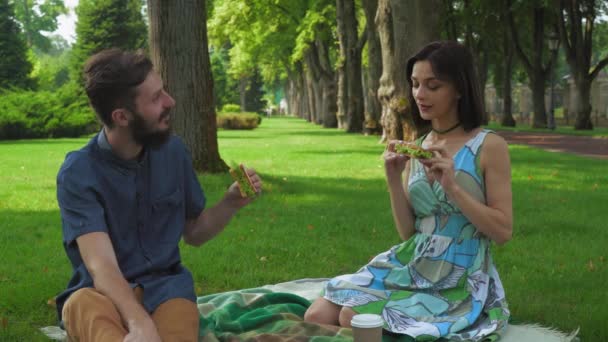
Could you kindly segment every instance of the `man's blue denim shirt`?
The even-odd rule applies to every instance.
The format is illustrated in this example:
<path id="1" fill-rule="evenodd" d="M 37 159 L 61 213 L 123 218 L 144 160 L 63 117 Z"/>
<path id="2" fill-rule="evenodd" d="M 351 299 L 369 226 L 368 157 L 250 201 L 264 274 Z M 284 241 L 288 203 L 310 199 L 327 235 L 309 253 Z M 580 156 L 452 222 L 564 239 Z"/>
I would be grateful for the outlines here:
<path id="1" fill-rule="evenodd" d="M 206 200 L 193 168 L 190 154 L 181 140 L 175 136 L 159 148 L 146 148 L 138 160 L 122 160 L 114 154 L 102 130 L 81 150 L 68 153 L 57 177 L 57 196 L 62 220 L 64 248 L 73 268 L 73 274 L 66 290 L 56 298 L 59 320 L 65 300 L 75 291 L 84 287 L 94 287 L 93 281 L 82 260 L 76 241 L 76 237 L 93 232 L 106 232 L 111 239 L 122 274 L 132 287 L 141 286 L 144 291 L 143 305 L 149 313 L 159 305 L 172 298 L 183 298 L 196 301 L 192 275 L 182 264 L 178 246 L 187 220 L 198 217 L 204 208 Z"/>

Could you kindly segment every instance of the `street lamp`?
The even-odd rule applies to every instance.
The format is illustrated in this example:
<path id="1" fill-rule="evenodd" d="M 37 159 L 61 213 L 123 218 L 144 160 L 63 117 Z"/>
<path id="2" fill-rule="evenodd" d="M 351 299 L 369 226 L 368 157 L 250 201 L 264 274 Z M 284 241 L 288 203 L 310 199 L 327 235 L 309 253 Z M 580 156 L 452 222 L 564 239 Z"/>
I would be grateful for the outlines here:
<path id="1" fill-rule="evenodd" d="M 555 125 L 554 108 L 554 72 L 557 62 L 557 57 L 555 63 L 550 71 L 551 84 L 550 93 L 550 109 L 548 119 L 548 128 L 552 130 L 556 129 Z M 559 44 L 559 37 L 553 32 L 548 38 L 549 49 L 553 55 L 558 48 Z"/>

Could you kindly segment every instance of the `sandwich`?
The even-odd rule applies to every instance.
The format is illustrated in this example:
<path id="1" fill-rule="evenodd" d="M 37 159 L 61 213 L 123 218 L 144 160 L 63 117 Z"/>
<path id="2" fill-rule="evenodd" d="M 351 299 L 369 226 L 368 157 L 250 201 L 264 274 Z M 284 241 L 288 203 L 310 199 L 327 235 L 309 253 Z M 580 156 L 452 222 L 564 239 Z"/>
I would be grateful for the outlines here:
<path id="1" fill-rule="evenodd" d="M 244 198 L 251 197 L 256 197 L 256 192 L 255 188 L 251 179 L 245 170 L 244 166 L 241 164 L 232 167 L 229 171 L 232 177 L 238 184 L 241 196 Z"/>
<path id="2" fill-rule="evenodd" d="M 407 143 L 403 142 L 395 145 L 395 152 L 409 156 L 411 158 L 428 159 L 433 157 L 433 152 L 426 150 L 420 146 L 412 143 Z"/>

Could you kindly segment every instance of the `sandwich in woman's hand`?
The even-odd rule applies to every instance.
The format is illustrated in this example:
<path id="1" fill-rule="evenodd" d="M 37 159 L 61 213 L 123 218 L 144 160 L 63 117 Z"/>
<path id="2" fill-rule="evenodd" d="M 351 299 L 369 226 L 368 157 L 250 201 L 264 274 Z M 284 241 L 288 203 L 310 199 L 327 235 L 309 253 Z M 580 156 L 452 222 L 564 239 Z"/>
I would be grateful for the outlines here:
<path id="1" fill-rule="evenodd" d="M 412 143 L 401 142 L 395 145 L 395 152 L 409 156 L 411 158 L 428 159 L 433 157 L 433 152 L 426 150 L 420 146 Z"/>
<path id="2" fill-rule="evenodd" d="M 254 188 L 253 183 L 242 164 L 239 164 L 232 167 L 229 171 L 232 177 L 238 184 L 241 196 L 244 198 L 249 197 L 255 197 L 256 195 L 255 186 Z"/>

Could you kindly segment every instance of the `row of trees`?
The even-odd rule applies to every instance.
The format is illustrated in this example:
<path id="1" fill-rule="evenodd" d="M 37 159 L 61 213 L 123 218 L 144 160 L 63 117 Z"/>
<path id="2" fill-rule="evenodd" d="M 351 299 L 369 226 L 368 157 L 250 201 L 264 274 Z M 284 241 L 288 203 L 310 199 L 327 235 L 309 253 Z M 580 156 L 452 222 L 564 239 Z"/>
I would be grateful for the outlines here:
<path id="1" fill-rule="evenodd" d="M 505 98 L 505 124 L 514 124 L 509 105 L 510 85 L 515 75 L 526 75 L 533 91 L 534 126 L 546 127 L 544 91 L 549 73 L 557 61 L 557 54 L 547 49 L 548 33 L 553 32 L 559 35 L 569 68 L 580 93 L 572 111 L 577 118 L 576 128 L 591 129 L 588 89 L 591 81 L 608 62 L 608 56 L 592 53 L 598 39 L 594 32 L 595 26 L 606 27 L 597 17 L 606 12 L 606 3 L 599 0 L 502 0 L 492 2 L 480 0 L 313 0 L 301 1 L 279 0 L 201 0 L 182 2 L 127 0 L 80 0 L 78 7 L 77 39 L 70 54 L 70 82 L 81 94 L 79 70 L 85 58 L 102 48 L 119 47 L 127 49 L 148 48 L 169 89 L 178 99 L 175 128 L 192 150 L 197 169 L 215 171 L 226 169 L 216 149 L 215 104 L 230 97 L 214 89 L 213 82 L 237 91 L 242 108 L 248 104 L 248 86 L 253 80 L 261 78 L 270 100 L 279 86 L 283 86 L 290 112 L 326 127 L 339 127 L 348 132 L 382 133 L 383 139 L 414 137 L 426 128 L 414 125 L 409 115 L 408 86 L 404 71 L 407 57 L 431 40 L 450 39 L 462 41 L 474 54 L 481 82 L 494 82 Z M 27 87 L 27 77 L 31 77 L 27 63 L 32 57 L 23 56 L 23 51 L 42 51 L 44 43 L 36 43 L 35 25 L 26 25 L 49 13 L 64 13 L 62 0 L 0 0 L 1 52 L 11 50 L 20 53 L 6 69 L 2 64 L 0 80 L 10 86 Z M 20 20 L 13 8 L 33 9 Z M 10 34 L 20 33 L 31 38 L 10 41 Z M 52 4 L 56 10 L 42 10 L 44 4 Z M 22 84 L 16 81 L 21 75 L 27 75 Z"/>
<path id="2" fill-rule="evenodd" d="M 505 100 L 503 124 L 514 125 L 511 107 L 511 82 L 521 73 L 527 79 L 533 94 L 534 127 L 546 127 L 547 121 L 544 97 L 549 78 L 558 58 L 558 50 L 550 51 L 547 44 L 553 34 L 558 38 L 578 94 L 569 111 L 576 117 L 576 129 L 591 129 L 590 84 L 608 62 L 608 52 L 601 56 L 593 53 L 593 48 L 601 38 L 594 34 L 597 25 L 607 26 L 600 18 L 607 13 L 605 0 L 503 0 L 495 1 L 471 0 L 362 0 L 256 1 L 223 0 L 216 2 L 209 22 L 211 41 L 215 46 L 229 45 L 231 56 L 238 57 L 230 67 L 244 77 L 259 68 L 266 82 L 284 79 L 291 112 L 328 127 L 340 127 L 349 132 L 383 131 L 385 139 L 414 134 L 418 129 L 408 120 L 407 85 L 403 72 L 406 58 L 427 42 L 438 39 L 460 40 L 474 53 L 481 83 L 494 82 Z"/>

